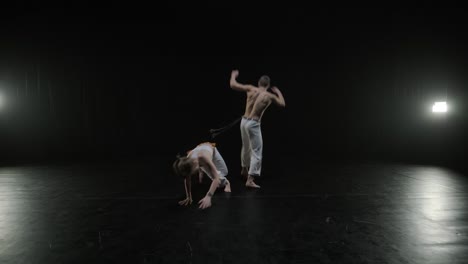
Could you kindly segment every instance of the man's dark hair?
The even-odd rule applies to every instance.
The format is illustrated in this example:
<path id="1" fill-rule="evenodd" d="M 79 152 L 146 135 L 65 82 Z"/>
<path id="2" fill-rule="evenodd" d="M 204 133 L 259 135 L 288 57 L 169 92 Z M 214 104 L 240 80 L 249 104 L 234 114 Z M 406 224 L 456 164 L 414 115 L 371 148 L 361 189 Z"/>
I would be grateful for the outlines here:
<path id="1" fill-rule="evenodd" d="M 258 82 L 259 86 L 266 87 L 268 88 L 270 85 L 270 77 L 266 75 L 262 75 L 264 76 L 261 76 Z"/>

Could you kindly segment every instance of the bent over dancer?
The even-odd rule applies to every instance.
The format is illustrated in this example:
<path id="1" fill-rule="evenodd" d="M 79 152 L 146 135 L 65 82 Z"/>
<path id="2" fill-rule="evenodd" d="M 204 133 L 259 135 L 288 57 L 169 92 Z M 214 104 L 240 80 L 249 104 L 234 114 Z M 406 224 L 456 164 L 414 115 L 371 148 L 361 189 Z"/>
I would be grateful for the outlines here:
<path id="1" fill-rule="evenodd" d="M 186 194 L 186 198 L 178 203 L 185 206 L 192 204 L 191 181 L 191 176 L 198 175 L 200 183 L 205 173 L 212 181 L 212 182 L 208 191 L 204 198 L 199 201 L 199 208 L 204 209 L 211 206 L 211 200 L 217 188 L 224 187 L 224 192 L 231 192 L 230 182 L 226 178 L 228 171 L 227 167 L 221 155 L 217 149 L 215 143 L 205 142 L 200 144 L 190 151 L 188 151 L 187 156 L 183 157 L 179 156 L 173 164 L 173 168 L 176 175 L 181 176 L 184 180 L 184 185 Z"/>

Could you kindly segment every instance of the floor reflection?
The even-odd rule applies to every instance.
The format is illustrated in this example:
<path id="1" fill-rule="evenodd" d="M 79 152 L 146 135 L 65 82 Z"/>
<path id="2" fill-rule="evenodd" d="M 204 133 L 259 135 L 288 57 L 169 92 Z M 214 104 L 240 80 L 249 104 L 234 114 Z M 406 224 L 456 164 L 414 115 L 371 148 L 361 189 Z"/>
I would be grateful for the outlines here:
<path id="1" fill-rule="evenodd" d="M 427 263 L 434 261 L 447 261 L 467 249 L 463 246 L 467 244 L 466 227 L 466 220 L 468 219 L 466 201 L 466 179 L 454 172 L 447 169 L 434 167 L 412 167 L 401 172 L 400 175 L 406 180 L 401 184 L 404 186 L 402 195 L 405 197 L 402 202 L 401 206 L 406 209 L 407 214 L 402 216 L 401 226 L 407 233 L 401 237 L 403 239 L 402 244 L 409 247 L 405 249 L 414 249 L 419 256 Z"/>
<path id="2" fill-rule="evenodd" d="M 29 195 L 27 178 L 22 170 L 11 168 L 1 168 L 0 171 L 0 255 L 3 257 L 7 256 L 14 257 L 17 252 L 19 252 L 18 248 L 21 243 L 25 242 L 25 232 L 30 225 L 35 223 L 28 223 L 27 214 L 31 207 L 31 199 L 24 199 Z"/>

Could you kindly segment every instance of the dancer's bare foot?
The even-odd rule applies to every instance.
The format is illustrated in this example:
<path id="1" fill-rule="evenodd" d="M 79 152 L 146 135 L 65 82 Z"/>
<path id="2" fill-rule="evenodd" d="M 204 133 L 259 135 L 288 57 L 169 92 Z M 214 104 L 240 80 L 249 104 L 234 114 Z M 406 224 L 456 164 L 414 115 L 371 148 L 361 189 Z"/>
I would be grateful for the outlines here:
<path id="1" fill-rule="evenodd" d="M 249 176 L 248 177 L 248 178 L 245 185 L 247 186 L 245 187 L 256 188 L 262 188 L 259 185 L 255 184 L 253 177 Z"/>
<path id="2" fill-rule="evenodd" d="M 230 193 L 231 191 L 230 183 L 226 178 L 226 184 L 224 190 L 224 192 L 226 192 Z"/>
<path id="3" fill-rule="evenodd" d="M 245 185 L 247 186 L 245 187 L 256 188 L 261 188 L 260 186 L 256 184 L 252 181 L 247 181 Z"/>

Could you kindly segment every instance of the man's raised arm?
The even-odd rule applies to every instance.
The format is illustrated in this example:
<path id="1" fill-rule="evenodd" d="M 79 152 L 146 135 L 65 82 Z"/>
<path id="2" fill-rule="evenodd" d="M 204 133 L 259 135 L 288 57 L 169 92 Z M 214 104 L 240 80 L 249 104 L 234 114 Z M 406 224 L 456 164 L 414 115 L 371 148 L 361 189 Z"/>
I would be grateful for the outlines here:
<path id="1" fill-rule="evenodd" d="M 276 87 L 272 87 L 271 90 L 274 94 L 272 95 L 274 102 L 278 105 L 282 107 L 285 107 L 285 101 L 283 96 L 280 90 Z"/>
<path id="2" fill-rule="evenodd" d="M 236 79 L 239 74 L 239 71 L 237 70 L 233 70 L 231 74 L 230 83 L 230 87 L 234 90 L 240 91 L 242 92 L 246 92 L 250 91 L 252 88 L 256 88 L 254 86 L 250 85 L 242 84 L 238 82 L 237 81 Z"/>

